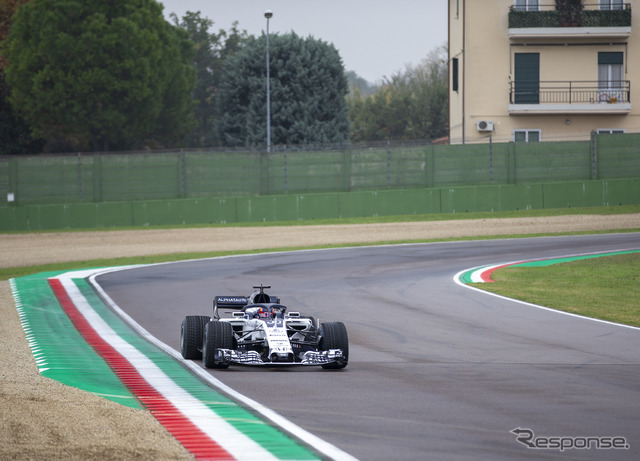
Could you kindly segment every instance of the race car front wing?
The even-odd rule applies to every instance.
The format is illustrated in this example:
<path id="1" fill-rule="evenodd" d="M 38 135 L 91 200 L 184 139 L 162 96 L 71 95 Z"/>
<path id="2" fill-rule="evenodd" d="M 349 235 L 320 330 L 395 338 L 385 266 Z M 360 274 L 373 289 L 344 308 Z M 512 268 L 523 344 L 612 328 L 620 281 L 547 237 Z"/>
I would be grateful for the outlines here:
<path id="1" fill-rule="evenodd" d="M 244 351 L 232 349 L 223 349 L 219 348 L 214 351 L 215 357 L 215 361 L 221 363 L 232 363 L 244 365 L 265 366 L 265 365 L 274 366 L 284 366 L 299 365 L 314 366 L 332 363 L 342 363 L 345 359 L 342 349 L 332 349 L 325 351 L 308 351 L 301 354 L 300 361 L 264 361 L 257 351 Z"/>

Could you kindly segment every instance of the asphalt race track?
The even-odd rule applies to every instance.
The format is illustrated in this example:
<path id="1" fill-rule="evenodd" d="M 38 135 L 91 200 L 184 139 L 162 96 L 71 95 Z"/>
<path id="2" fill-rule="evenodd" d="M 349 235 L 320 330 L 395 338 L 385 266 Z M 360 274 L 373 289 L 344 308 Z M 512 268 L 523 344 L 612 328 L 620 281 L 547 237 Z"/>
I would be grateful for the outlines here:
<path id="1" fill-rule="evenodd" d="M 180 324 L 186 314 L 210 314 L 214 295 L 249 295 L 253 284 L 273 285 L 272 291 L 289 309 L 325 321 L 342 321 L 347 325 L 350 342 L 349 366 L 340 372 L 316 368 L 292 368 L 275 370 L 238 367 L 213 372 L 218 379 L 245 395 L 264 404 L 300 426 L 361 460 L 403 460 L 434 459 L 451 460 L 576 459 L 640 459 L 640 330 L 557 313 L 499 298 L 457 285 L 453 277 L 458 271 L 482 265 L 576 254 L 640 248 L 640 233 L 423 244 L 293 252 L 193 261 L 152 266 L 106 274 L 96 279 L 112 299 L 149 332 L 178 351 Z M 511 429 L 531 430 L 528 442 L 541 448 L 528 448 Z M 612 449 L 621 439 L 628 448 Z"/>

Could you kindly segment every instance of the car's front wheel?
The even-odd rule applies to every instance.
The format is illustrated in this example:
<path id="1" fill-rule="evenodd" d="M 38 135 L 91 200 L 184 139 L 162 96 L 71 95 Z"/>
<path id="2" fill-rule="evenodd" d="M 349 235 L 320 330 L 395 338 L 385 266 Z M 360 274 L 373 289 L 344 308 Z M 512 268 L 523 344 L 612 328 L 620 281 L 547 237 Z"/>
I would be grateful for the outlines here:
<path id="1" fill-rule="evenodd" d="M 210 321 L 210 317 L 206 316 L 187 316 L 182 320 L 181 333 L 181 353 L 184 359 L 199 360 L 202 356 L 201 349 L 205 326 Z"/>
<path id="2" fill-rule="evenodd" d="M 203 340 L 202 352 L 203 356 L 203 364 L 208 368 L 217 368 L 219 369 L 226 368 L 230 365 L 226 362 L 218 360 L 215 355 L 215 349 L 221 348 L 224 349 L 233 349 L 234 343 L 233 329 L 230 323 L 215 320 L 207 323 L 205 329 Z"/>
<path id="3" fill-rule="evenodd" d="M 328 369 L 341 369 L 347 366 L 349 351 L 349 345 L 346 327 L 342 322 L 327 322 L 321 324 L 319 333 L 320 339 L 319 349 L 324 351 L 332 349 L 341 349 L 343 353 L 343 359 L 338 362 L 334 362 L 322 365 L 323 368 Z"/>

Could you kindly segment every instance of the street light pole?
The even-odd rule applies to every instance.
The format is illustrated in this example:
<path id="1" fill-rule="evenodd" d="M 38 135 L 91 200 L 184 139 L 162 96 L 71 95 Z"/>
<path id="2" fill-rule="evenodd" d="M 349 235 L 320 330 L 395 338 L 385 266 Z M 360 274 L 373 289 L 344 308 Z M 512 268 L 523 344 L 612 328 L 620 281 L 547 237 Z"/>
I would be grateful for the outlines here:
<path id="1" fill-rule="evenodd" d="M 273 16 L 273 12 L 270 10 L 266 10 L 264 15 L 267 20 L 266 33 L 266 92 L 267 100 L 266 98 L 267 112 L 267 152 L 270 153 L 271 151 L 271 126 L 270 113 L 270 78 L 269 55 L 269 19 Z"/>

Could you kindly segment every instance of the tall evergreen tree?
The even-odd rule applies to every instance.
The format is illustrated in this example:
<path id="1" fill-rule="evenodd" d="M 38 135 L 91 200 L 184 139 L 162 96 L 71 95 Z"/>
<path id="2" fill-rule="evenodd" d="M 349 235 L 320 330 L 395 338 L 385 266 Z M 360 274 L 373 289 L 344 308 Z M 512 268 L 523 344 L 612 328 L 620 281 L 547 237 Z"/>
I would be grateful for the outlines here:
<path id="1" fill-rule="evenodd" d="M 25 153 L 38 153 L 42 148 L 43 142 L 32 137 L 29 127 L 13 109 L 9 101 L 10 91 L 5 78 L 4 69 L 7 64 L 6 60 L 0 53 L 0 155 L 9 155 Z M 28 2 L 30 0 L 0 0 L 0 46 L 8 36 L 12 25 L 12 18 L 20 6 Z"/>
<path id="2" fill-rule="evenodd" d="M 235 22 L 229 32 L 221 30 L 217 33 L 210 32 L 214 22 L 206 18 L 201 17 L 200 12 L 187 12 L 180 21 L 175 14 L 171 15 L 175 25 L 185 30 L 195 45 L 195 54 L 193 62 L 197 75 L 196 85 L 192 97 L 198 102 L 194 109 L 195 127 L 185 140 L 185 144 L 190 147 L 201 147 L 214 146 L 219 144 L 214 128 L 215 114 L 215 100 L 219 85 L 221 71 L 225 59 L 236 52 L 248 38 L 246 31 L 239 31 Z"/>
<path id="3" fill-rule="evenodd" d="M 29 127 L 14 111 L 9 102 L 9 88 L 5 81 L 4 73 L 0 72 L 0 155 L 12 155 L 34 153 L 40 153 L 43 147 L 44 141 L 32 137 Z"/>
<path id="4" fill-rule="evenodd" d="M 311 37 L 304 39 L 293 33 L 269 36 L 271 120 L 271 137 L 273 145 L 285 145 L 339 143 L 348 141 L 349 125 L 345 96 L 348 91 L 342 60 L 334 46 Z M 266 35 L 259 37 L 250 39 L 238 53 L 226 60 L 223 70 L 217 104 L 217 125 L 219 136 L 225 146 L 266 146 Z"/>
<path id="5" fill-rule="evenodd" d="M 3 52 L 8 61 L 6 76 L 11 92 L 10 100 L 36 134 L 46 139 L 51 144 L 60 139 L 73 148 L 103 150 L 140 147 L 151 140 L 170 145 L 185 135 L 192 126 L 190 94 L 194 86 L 195 76 L 191 61 L 192 45 L 185 31 L 167 24 L 162 15 L 162 6 L 154 0 L 32 0 L 18 10 Z"/>

